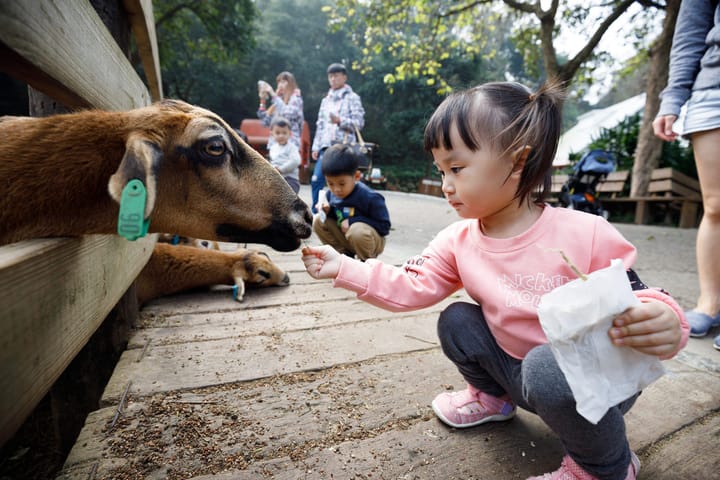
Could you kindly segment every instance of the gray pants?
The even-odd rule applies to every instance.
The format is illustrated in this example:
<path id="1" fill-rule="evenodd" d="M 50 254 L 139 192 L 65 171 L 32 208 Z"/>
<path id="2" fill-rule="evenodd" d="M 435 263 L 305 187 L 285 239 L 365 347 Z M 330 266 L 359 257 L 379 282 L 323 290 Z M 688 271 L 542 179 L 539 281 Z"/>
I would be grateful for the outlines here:
<path id="1" fill-rule="evenodd" d="M 499 347 L 488 327 L 480 306 L 462 301 L 451 305 L 441 313 L 438 325 L 438 334 L 444 352 L 455 365 L 468 383 L 487 394 L 498 396 L 508 393 L 517 405 L 538 415 L 559 437 L 566 451 L 583 469 L 602 480 L 625 480 L 630 462 L 630 450 L 625 431 L 624 415 L 634 404 L 638 394 L 611 408 L 596 426 L 577 413 L 574 397 L 548 345 L 544 345 L 533 348 L 522 361 L 510 356 Z"/>

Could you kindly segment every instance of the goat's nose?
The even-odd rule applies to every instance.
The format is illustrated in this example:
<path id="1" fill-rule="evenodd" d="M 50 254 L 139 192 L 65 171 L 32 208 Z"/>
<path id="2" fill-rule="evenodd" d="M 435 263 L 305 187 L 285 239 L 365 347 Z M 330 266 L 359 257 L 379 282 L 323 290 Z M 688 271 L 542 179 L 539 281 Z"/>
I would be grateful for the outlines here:
<path id="1" fill-rule="evenodd" d="M 310 237 L 312 233 L 312 215 L 308 206 L 299 198 L 297 198 L 292 206 L 292 212 L 288 218 L 286 226 L 289 227 L 292 234 L 297 239 Z"/>
<path id="2" fill-rule="evenodd" d="M 309 207 L 305 202 L 298 198 L 295 203 L 294 210 L 302 215 L 302 218 L 307 225 L 312 225 L 313 218 L 312 213 Z"/>

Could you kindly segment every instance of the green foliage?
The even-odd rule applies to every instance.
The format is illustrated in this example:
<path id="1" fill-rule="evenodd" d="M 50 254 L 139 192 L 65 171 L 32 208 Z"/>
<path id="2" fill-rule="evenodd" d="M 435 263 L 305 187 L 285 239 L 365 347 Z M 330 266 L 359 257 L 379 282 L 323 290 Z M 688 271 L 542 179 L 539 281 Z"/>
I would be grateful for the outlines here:
<path id="1" fill-rule="evenodd" d="M 416 162 L 415 164 L 407 165 L 394 165 L 384 166 L 382 170 L 388 181 L 388 188 L 405 192 L 416 192 L 421 179 L 434 175 L 427 175 L 425 165 L 429 165 L 429 163 L 421 162 Z"/>
<path id="2" fill-rule="evenodd" d="M 394 93 L 390 94 L 387 90 L 380 72 L 381 68 L 376 68 L 363 76 L 360 83 L 353 85 L 361 96 L 366 110 L 366 125 L 362 133 L 366 140 L 379 143 L 381 158 L 379 166 L 385 171 L 385 167 L 399 167 L 387 173 L 389 184 L 403 190 L 407 188 L 412 192 L 416 189 L 418 180 L 428 173 L 431 161 L 423 148 L 423 135 L 425 124 L 444 97 L 437 94 L 436 89 L 418 78 L 410 78 L 396 83 Z M 493 74 L 490 62 L 477 61 L 473 62 L 461 59 L 451 59 L 443 69 L 443 75 L 451 81 L 454 88 L 463 88 L 489 80 L 488 75 Z M 375 65 L 382 68 L 382 61 L 391 61 L 380 58 L 376 60 Z M 407 170 L 406 174 L 401 173 L 402 169 Z"/>
<path id="3" fill-rule="evenodd" d="M 605 52 L 597 51 L 596 46 L 611 24 L 626 12 L 633 2 L 622 1 L 562 2 L 533 2 L 478 0 L 464 0 L 453 2 L 442 0 L 338 0 L 324 9 L 330 14 L 330 26 L 337 31 L 346 31 L 362 42 L 362 58 L 354 64 L 362 74 L 374 69 L 373 63 L 378 57 L 389 56 L 395 60 L 392 70 L 385 70 L 384 80 L 392 92 L 396 82 L 412 78 L 419 78 L 442 94 L 452 91 L 452 83 L 442 74 L 443 68 L 450 59 L 476 58 L 482 54 L 492 56 L 496 50 L 491 45 L 498 31 L 513 43 L 524 64 L 523 72 L 530 78 L 553 76 L 569 83 L 578 79 L 583 83 L 591 82 L 593 69 L 611 59 Z M 574 31 L 587 42 L 570 49 L 576 52 L 573 58 L 565 58 L 557 53 L 564 46 L 554 44 L 563 31 Z M 646 24 L 656 4 L 643 4 L 642 11 L 633 15 Z M 641 39 L 640 32 L 635 32 L 635 38 Z"/>
<path id="4" fill-rule="evenodd" d="M 641 114 L 638 113 L 627 117 L 620 122 L 617 126 L 609 129 L 603 128 L 598 136 L 588 145 L 587 150 L 600 149 L 615 152 L 618 163 L 618 169 L 623 170 L 631 170 L 633 163 L 633 157 L 637 144 Z"/>
<path id="5" fill-rule="evenodd" d="M 243 66 L 243 77 L 235 80 L 238 94 L 231 117 L 233 124 L 238 124 L 242 118 L 255 118 L 257 106 L 257 80 L 262 79 L 274 85 L 277 74 L 283 71 L 290 71 L 295 77 L 303 97 L 305 118 L 313 131 L 320 103 L 329 88 L 326 71 L 328 64 L 335 62 L 343 62 L 349 65 L 352 61 L 360 56 L 359 47 L 343 32 L 329 32 L 327 28 L 328 17 L 322 10 L 329 0 L 263 0 L 261 11 L 256 23 L 256 46 Z M 359 75 L 351 71 L 347 82 L 355 89 L 363 80 Z"/>
<path id="6" fill-rule="evenodd" d="M 393 59 L 390 63 L 382 62 L 388 69 L 383 69 L 383 80 L 388 86 L 390 92 L 394 92 L 396 83 L 411 79 L 416 79 L 435 90 L 439 94 L 445 94 L 452 90 L 451 84 L 442 73 L 446 64 L 452 59 L 461 61 L 476 58 L 487 46 L 499 14 L 487 6 L 479 5 L 486 2 L 475 2 L 477 6 L 460 11 L 458 2 L 448 2 L 444 0 L 398 0 L 391 2 L 381 1 L 337 0 L 332 7 L 325 7 L 330 16 L 330 26 L 335 31 L 348 31 L 362 43 L 362 55 L 352 66 L 364 75 L 377 67 L 377 60 Z"/>
<path id="7" fill-rule="evenodd" d="M 236 93 L 224 116 L 235 126 L 244 118 L 256 118 L 257 100 L 256 80 L 261 79 L 273 83 L 279 71 L 288 70 L 294 74 L 303 95 L 305 118 L 314 134 L 319 106 L 328 89 L 326 70 L 328 64 L 340 61 L 352 66 L 362 55 L 361 46 L 352 32 L 326 30 L 328 18 L 322 9 L 328 0 L 265 0 L 256 24 L 256 47 L 243 64 L 243 73 L 236 78 L 232 90 Z M 409 78 L 395 82 L 393 95 L 386 88 L 383 72 L 391 71 L 399 61 L 387 52 L 380 52 L 365 73 L 350 68 L 348 82 L 361 97 L 366 111 L 366 125 L 362 133 L 366 140 L 380 145 L 380 159 L 377 164 L 388 176 L 390 185 L 411 191 L 416 189 L 418 180 L 427 173 L 430 161 L 423 149 L 423 130 L 428 118 L 444 97 L 437 94 L 437 88 L 420 78 Z M 496 47 L 494 52 L 474 57 L 449 58 L 440 71 L 454 88 L 462 88 L 493 79 L 503 78 L 509 58 L 516 62 L 512 69 L 522 76 L 522 63 L 499 26 L 491 40 Z"/>
<path id="8" fill-rule="evenodd" d="M 627 117 L 615 127 L 608 129 L 602 129 L 601 133 L 588 145 L 587 150 L 600 149 L 614 152 L 618 160 L 618 170 L 632 170 L 635 151 L 636 150 L 641 119 L 641 112 Z M 672 167 L 697 179 L 697 175 L 692 150 L 685 142 L 677 141 L 669 143 L 664 142 L 659 167 Z M 571 156 L 573 163 L 581 158 L 582 153 Z"/>
<path id="9" fill-rule="evenodd" d="M 193 103 L 209 106 L 220 103 L 225 85 L 230 85 L 238 70 L 240 61 L 250 53 L 254 45 L 254 36 L 253 22 L 257 13 L 252 0 L 207 0 L 201 1 L 157 0 L 153 3 L 164 89 L 166 97 L 180 98 Z"/>
<path id="10" fill-rule="evenodd" d="M 380 158 L 377 164 L 388 178 L 390 187 L 414 192 L 420 179 L 435 174 L 429 156 L 423 149 L 423 131 L 428 118 L 445 96 L 437 92 L 464 88 L 488 81 L 512 78 L 532 86 L 538 84 L 545 71 L 536 34 L 539 28 L 530 16 L 484 1 L 462 13 L 458 10 L 472 2 L 446 2 L 442 0 L 355 1 L 347 0 L 262 0 L 203 1 L 158 0 L 154 3 L 166 96 L 184 99 L 215 111 L 237 128 L 243 118 L 256 118 L 258 79 L 274 84 L 277 73 L 287 70 L 295 75 L 303 96 L 305 117 L 313 135 L 320 102 L 328 90 L 326 70 L 328 64 L 340 61 L 351 67 L 348 82 L 361 96 L 366 110 L 365 140 L 380 144 Z M 573 92 L 565 103 L 564 122 L 568 127 L 588 105 Z M 438 64 L 426 64 L 423 55 L 430 55 Z M 439 21 L 434 15 L 438 12 L 449 15 Z M 572 21 L 578 21 L 584 15 L 578 11 Z M 414 64 L 401 65 L 413 57 Z M 431 81 L 433 75 L 444 79 Z"/>
<path id="11" fill-rule="evenodd" d="M 692 148 L 684 141 L 676 141 L 672 142 L 664 142 L 662 150 L 662 154 L 659 167 L 671 167 L 694 178 L 698 178 L 697 171 Z"/>

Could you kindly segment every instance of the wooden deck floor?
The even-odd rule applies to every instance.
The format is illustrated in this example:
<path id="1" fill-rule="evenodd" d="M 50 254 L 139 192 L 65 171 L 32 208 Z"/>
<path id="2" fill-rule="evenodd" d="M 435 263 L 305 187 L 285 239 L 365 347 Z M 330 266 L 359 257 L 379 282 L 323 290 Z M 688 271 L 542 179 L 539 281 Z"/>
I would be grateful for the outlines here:
<path id="1" fill-rule="evenodd" d="M 91 415 L 59 478 L 74 479 L 200 478 L 277 479 L 318 478 L 500 478 L 522 478 L 557 464 L 563 452 L 557 439 L 532 415 L 522 411 L 514 421 L 461 432 L 443 427 L 428 408 L 434 394 L 446 388 L 462 388 L 459 377 L 438 347 L 435 331 L 437 315 L 443 305 L 411 314 L 392 314 L 360 302 L 345 290 L 333 289 L 328 281 L 314 281 L 304 273 L 297 254 L 270 254 L 291 273 L 292 286 L 249 291 L 244 303 L 237 304 L 226 289 L 168 297 L 150 304 L 142 311 L 141 322 L 104 393 L 102 408 Z M 692 413 L 680 411 L 680 417 L 661 421 L 655 417 L 664 413 L 644 410 L 628 422 L 643 425 L 633 439 L 644 446 L 690 422 Z M 699 382 L 697 376 L 687 375 L 686 381 L 674 381 L 643 396 L 692 391 L 720 398 L 720 382 Z M 677 362 L 674 375 L 681 376 L 689 369 Z M 719 429 L 717 416 L 707 428 Z"/>
<path id="2" fill-rule="evenodd" d="M 141 313 L 141 320 L 105 391 L 102 408 L 91 414 L 59 478 L 66 479 L 363 479 L 522 479 L 556 469 L 563 454 L 559 440 L 533 415 L 521 410 L 513 421 L 462 431 L 445 427 L 433 415 L 429 402 L 442 389 L 463 388 L 462 379 L 440 350 L 435 330 L 438 312 L 458 296 L 430 309 L 408 314 L 393 314 L 358 301 L 352 293 L 332 288 L 330 281 L 314 281 L 304 272 L 298 253 L 282 254 L 265 249 L 291 275 L 291 286 L 248 291 L 243 304 L 233 301 L 229 289 L 178 295 L 152 302 Z M 665 363 L 670 372 L 645 391 L 627 417 L 631 445 L 644 463 L 639 479 L 715 478 L 720 466 L 714 441 L 699 440 L 720 434 L 720 373 L 715 362 L 691 353 L 682 358 Z M 681 292 L 692 272 L 685 273 L 689 260 L 676 253 L 669 257 L 653 245 L 666 240 L 663 231 L 638 231 L 636 240 L 649 252 L 656 250 L 668 260 L 644 263 L 642 278 L 667 278 L 663 284 Z"/>

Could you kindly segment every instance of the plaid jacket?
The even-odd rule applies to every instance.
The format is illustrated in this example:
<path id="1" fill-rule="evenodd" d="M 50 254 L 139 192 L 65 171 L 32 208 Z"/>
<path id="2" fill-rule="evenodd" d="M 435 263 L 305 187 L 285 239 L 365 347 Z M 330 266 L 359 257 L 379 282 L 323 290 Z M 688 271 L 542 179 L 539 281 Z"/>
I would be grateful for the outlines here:
<path id="1" fill-rule="evenodd" d="M 353 92 L 352 88 L 347 84 L 338 90 L 329 90 L 327 96 L 322 100 L 316 125 L 316 131 L 312 146 L 312 151 L 319 151 L 330 146 L 335 141 L 342 142 L 346 137 L 348 141 L 355 141 L 355 126 L 360 130 L 364 127 L 364 116 L 365 112 L 359 95 Z M 338 125 L 330 121 L 331 112 L 341 118 L 341 123 Z"/>

